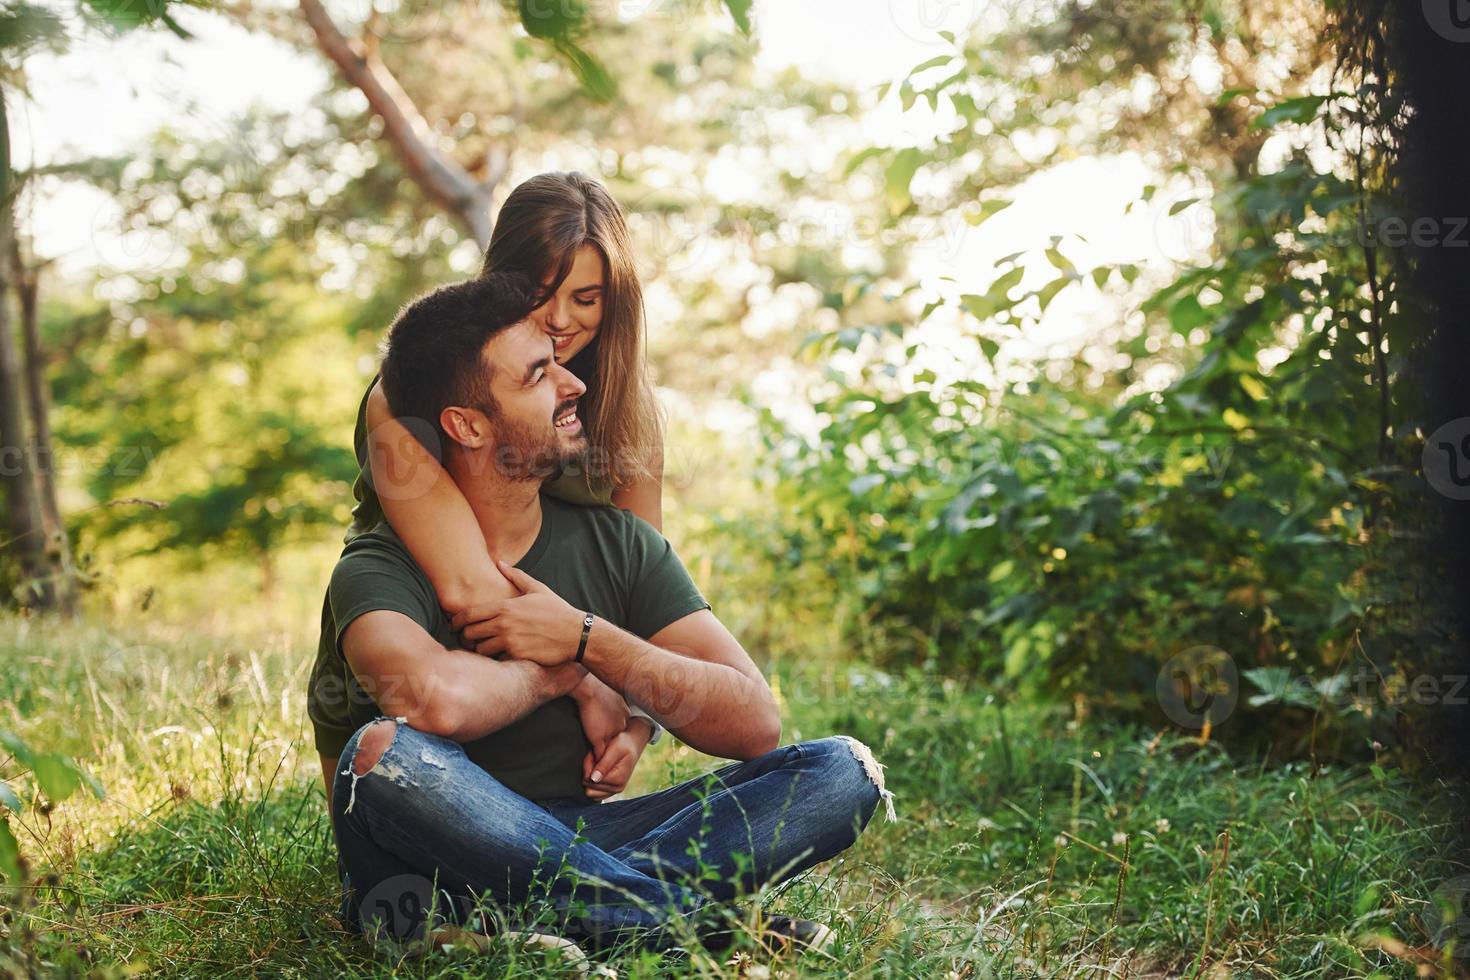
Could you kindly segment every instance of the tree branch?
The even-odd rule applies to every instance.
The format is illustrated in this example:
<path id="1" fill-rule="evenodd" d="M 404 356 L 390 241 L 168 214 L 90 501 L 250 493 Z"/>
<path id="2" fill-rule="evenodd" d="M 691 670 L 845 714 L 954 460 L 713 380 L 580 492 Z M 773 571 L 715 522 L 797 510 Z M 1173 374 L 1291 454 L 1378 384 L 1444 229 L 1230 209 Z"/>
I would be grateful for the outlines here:
<path id="1" fill-rule="evenodd" d="M 492 167 L 488 179 L 479 181 L 449 155 L 437 148 L 431 129 L 405 91 L 377 56 L 341 33 L 319 0 L 298 0 L 302 15 L 313 31 L 320 49 L 339 69 L 347 80 L 367 98 L 371 111 L 384 121 L 384 139 L 391 145 L 409 175 L 431 199 L 442 205 L 471 233 L 483 251 L 488 246 L 492 225 L 490 217 L 491 194 L 506 168 Z"/>

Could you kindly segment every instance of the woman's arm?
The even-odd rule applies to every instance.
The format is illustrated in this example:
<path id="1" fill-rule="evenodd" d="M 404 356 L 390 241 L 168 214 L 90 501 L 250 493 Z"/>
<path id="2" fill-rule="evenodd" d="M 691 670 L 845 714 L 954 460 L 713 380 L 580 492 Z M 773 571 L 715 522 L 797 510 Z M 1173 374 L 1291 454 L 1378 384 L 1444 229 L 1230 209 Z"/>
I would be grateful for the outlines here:
<path id="1" fill-rule="evenodd" d="M 661 444 L 654 455 L 648 476 L 625 487 L 617 488 L 611 496 L 615 506 L 630 511 L 661 532 L 662 528 L 662 508 L 663 448 Z"/>
<path id="2" fill-rule="evenodd" d="M 367 402 L 368 453 L 373 485 L 388 522 L 429 578 L 444 610 L 451 616 L 477 604 L 513 596 L 517 592 L 495 566 L 484 543 L 483 534 L 467 500 L 443 467 L 393 415 L 379 383 L 375 383 Z"/>
<path id="3" fill-rule="evenodd" d="M 380 384 L 374 384 L 367 403 L 368 452 L 374 487 L 390 525 L 429 578 L 442 607 L 450 617 L 469 608 L 518 594 L 489 556 L 480 527 L 465 497 L 442 466 L 392 414 Z M 589 740 L 599 747 L 624 728 L 628 713 L 622 697 L 589 673 L 571 692 Z"/>

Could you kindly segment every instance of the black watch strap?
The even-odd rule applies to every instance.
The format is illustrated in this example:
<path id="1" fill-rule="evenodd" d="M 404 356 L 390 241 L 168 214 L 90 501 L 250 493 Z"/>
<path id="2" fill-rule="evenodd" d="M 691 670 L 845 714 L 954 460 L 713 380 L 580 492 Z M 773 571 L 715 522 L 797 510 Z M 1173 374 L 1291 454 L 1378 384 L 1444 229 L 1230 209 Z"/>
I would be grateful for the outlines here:
<path id="1" fill-rule="evenodd" d="M 578 663 L 582 663 L 586 650 L 587 645 L 594 619 L 593 614 L 588 612 L 585 616 L 580 642 L 577 650 L 574 662 Z"/>

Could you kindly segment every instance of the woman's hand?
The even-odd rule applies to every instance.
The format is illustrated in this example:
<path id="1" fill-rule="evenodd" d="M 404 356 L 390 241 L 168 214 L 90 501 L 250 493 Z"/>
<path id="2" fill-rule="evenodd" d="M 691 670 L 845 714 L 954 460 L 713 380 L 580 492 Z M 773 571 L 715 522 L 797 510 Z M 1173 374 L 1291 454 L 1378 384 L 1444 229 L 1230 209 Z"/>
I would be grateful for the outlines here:
<path id="1" fill-rule="evenodd" d="M 575 609 L 549 588 L 521 570 L 501 560 L 496 566 L 520 593 L 512 598 L 490 602 L 461 611 L 451 619 L 451 626 L 461 634 L 462 642 L 479 653 L 492 656 L 506 655 L 513 658 L 532 661 L 546 667 L 553 667 L 574 660 L 580 640 L 585 614 Z"/>
<path id="2" fill-rule="evenodd" d="M 630 718 L 626 728 L 612 739 L 602 753 L 589 752 L 584 761 L 584 784 L 588 798 L 600 800 L 624 791 L 652 733 L 652 727 L 645 718 Z"/>
<path id="3" fill-rule="evenodd" d="M 588 672 L 570 695 L 577 704 L 579 716 L 585 736 L 592 747 L 589 758 L 600 757 L 614 738 L 624 732 L 628 724 L 629 716 L 626 703 L 622 697 L 594 675 Z M 584 764 L 584 779 L 590 772 Z"/>

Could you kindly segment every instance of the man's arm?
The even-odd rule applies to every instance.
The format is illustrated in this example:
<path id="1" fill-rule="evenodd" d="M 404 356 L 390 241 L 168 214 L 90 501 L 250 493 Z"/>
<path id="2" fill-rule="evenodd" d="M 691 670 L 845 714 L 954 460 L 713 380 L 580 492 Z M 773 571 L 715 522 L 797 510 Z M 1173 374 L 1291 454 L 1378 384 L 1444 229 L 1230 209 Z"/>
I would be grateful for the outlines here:
<path id="1" fill-rule="evenodd" d="M 675 621 L 646 641 L 603 620 L 594 620 L 582 664 L 632 703 L 637 703 L 677 737 L 703 753 L 746 761 L 778 747 L 782 727 L 776 702 L 767 682 L 736 639 L 709 610 L 700 610 Z"/>
<path id="2" fill-rule="evenodd" d="M 410 617 L 394 611 L 376 610 L 360 615 L 349 624 L 342 636 L 343 654 L 361 686 L 387 715 L 405 718 L 413 728 L 462 742 L 475 740 L 519 720 L 544 703 L 567 694 L 582 680 L 585 671 L 574 663 L 548 668 L 529 661 L 497 661 L 467 651 L 446 649 Z"/>
<path id="3" fill-rule="evenodd" d="M 632 703 L 636 703 L 686 743 L 706 753 L 728 758 L 751 759 L 779 745 L 780 715 L 768 685 L 743 648 L 708 609 L 689 614 L 664 627 L 646 641 L 601 619 L 595 619 L 582 664 Z M 546 586 L 519 569 L 501 561 L 500 569 L 524 594 L 496 604 L 488 615 L 474 614 L 480 620 L 464 628 L 463 637 L 482 654 L 501 655 L 554 667 L 574 660 L 584 617 Z"/>

